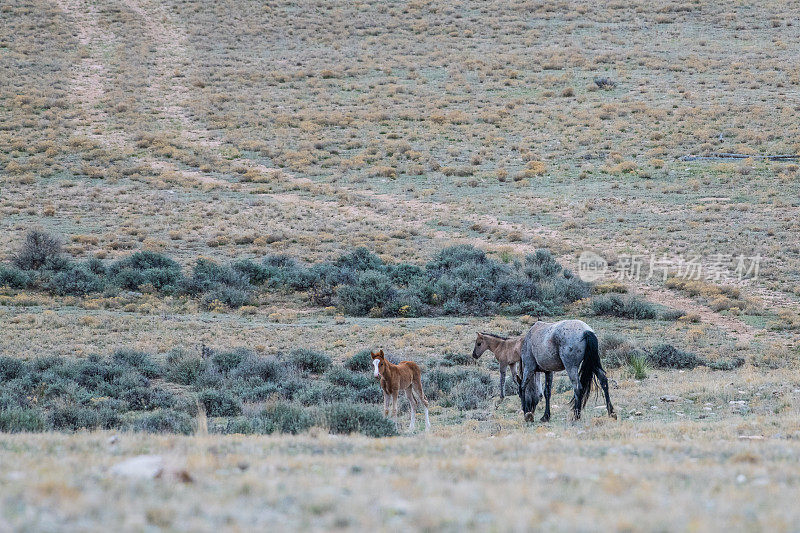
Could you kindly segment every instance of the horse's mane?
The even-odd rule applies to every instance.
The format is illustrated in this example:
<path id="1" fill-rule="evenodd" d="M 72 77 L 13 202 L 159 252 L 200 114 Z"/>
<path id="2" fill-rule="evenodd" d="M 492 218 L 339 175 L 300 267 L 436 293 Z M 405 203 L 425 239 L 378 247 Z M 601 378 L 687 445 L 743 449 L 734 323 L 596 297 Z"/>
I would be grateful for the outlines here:
<path id="1" fill-rule="evenodd" d="M 490 337 L 497 338 L 503 340 L 508 340 L 508 337 L 503 336 L 491 333 L 481 332 L 481 335 Z"/>

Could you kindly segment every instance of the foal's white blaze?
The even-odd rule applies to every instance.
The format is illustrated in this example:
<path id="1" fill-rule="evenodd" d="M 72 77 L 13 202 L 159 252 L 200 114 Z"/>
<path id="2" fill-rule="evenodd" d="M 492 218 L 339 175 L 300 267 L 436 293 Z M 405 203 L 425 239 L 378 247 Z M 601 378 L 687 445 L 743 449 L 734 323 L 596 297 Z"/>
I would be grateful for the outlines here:
<path id="1" fill-rule="evenodd" d="M 374 373 L 374 377 L 380 377 L 379 368 L 379 359 L 373 359 Z"/>

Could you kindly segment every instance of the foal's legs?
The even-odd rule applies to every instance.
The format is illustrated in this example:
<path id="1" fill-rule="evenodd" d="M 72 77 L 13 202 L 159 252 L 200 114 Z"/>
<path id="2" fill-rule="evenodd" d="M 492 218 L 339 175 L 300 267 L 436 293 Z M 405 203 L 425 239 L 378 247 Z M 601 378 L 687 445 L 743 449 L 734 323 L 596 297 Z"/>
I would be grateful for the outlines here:
<path id="1" fill-rule="evenodd" d="M 544 414 L 541 419 L 541 422 L 549 422 L 551 417 L 550 406 L 551 390 L 552 388 L 553 372 L 545 372 L 545 383 L 544 390 L 545 406 L 545 410 Z"/>
<path id="2" fill-rule="evenodd" d="M 399 390 L 396 391 L 392 393 L 393 409 L 393 415 L 395 420 L 395 424 L 399 427 L 398 404 L 398 398 Z"/>
<path id="3" fill-rule="evenodd" d="M 422 388 L 421 380 L 414 380 L 412 383 L 412 387 L 419 401 L 418 404 L 422 403 L 424 410 L 425 415 L 425 419 L 426 431 L 430 430 L 430 424 L 428 408 L 428 402 L 425 396 L 424 392 Z"/>
<path id="4" fill-rule="evenodd" d="M 387 417 L 389 416 L 389 407 L 390 395 L 388 394 L 384 391 L 383 395 L 384 397 L 384 416 Z"/>
<path id="5" fill-rule="evenodd" d="M 411 417 L 410 425 L 409 427 L 409 431 L 414 431 L 416 425 L 415 423 L 415 419 L 417 404 L 414 398 L 411 385 L 405 391 L 408 400 L 410 405 Z"/>
<path id="6" fill-rule="evenodd" d="M 605 373 L 603 369 L 595 369 L 595 374 L 597 377 L 604 394 L 608 413 L 609 416 L 615 419 L 618 418 L 611 403 L 609 394 L 608 385 L 608 381 Z"/>
<path id="7" fill-rule="evenodd" d="M 505 395 L 504 392 L 505 385 L 506 371 L 508 365 L 504 363 L 500 363 L 500 400 L 502 401 Z"/>

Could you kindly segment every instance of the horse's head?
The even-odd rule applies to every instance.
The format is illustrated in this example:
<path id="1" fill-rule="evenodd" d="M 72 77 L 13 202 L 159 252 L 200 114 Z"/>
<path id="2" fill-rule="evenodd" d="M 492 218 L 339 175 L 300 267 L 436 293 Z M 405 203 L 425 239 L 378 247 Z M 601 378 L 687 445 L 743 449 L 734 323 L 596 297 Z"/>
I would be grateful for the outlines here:
<path id="1" fill-rule="evenodd" d="M 381 349 L 379 350 L 372 350 L 371 354 L 373 366 L 373 373 L 375 378 L 379 378 L 382 371 L 385 367 L 386 362 L 383 350 Z"/>
<path id="2" fill-rule="evenodd" d="M 485 337 L 482 333 L 478 333 L 475 341 L 475 345 L 472 354 L 472 358 L 476 359 L 480 358 L 483 353 L 488 349 L 488 344 Z"/>

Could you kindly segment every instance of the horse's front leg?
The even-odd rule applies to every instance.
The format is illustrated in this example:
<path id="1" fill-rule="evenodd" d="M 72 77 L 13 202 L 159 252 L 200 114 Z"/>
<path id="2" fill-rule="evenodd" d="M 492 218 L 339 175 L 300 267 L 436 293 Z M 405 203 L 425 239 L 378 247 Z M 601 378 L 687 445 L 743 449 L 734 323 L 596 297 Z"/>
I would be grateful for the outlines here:
<path id="1" fill-rule="evenodd" d="M 383 393 L 384 401 L 384 416 L 387 417 L 389 416 L 389 407 L 390 395 L 384 391 Z"/>
<path id="2" fill-rule="evenodd" d="M 541 419 L 541 422 L 549 422 L 551 417 L 550 406 L 551 390 L 552 388 L 553 372 L 545 372 L 545 383 L 544 390 L 545 406 L 545 410 L 544 414 Z"/>
<path id="3" fill-rule="evenodd" d="M 414 431 L 416 426 L 415 420 L 416 410 L 417 405 L 414 398 L 411 386 L 406 390 L 406 395 L 408 399 L 411 413 L 411 418 L 409 427 L 409 431 Z"/>
<path id="4" fill-rule="evenodd" d="M 504 393 L 506 374 L 507 364 L 500 364 L 500 400 L 502 401 L 505 395 Z"/>
<path id="5" fill-rule="evenodd" d="M 398 404 L 398 399 L 399 389 L 398 391 L 394 391 L 392 394 L 393 410 L 393 414 L 395 421 L 396 427 L 399 427 Z"/>
<path id="6" fill-rule="evenodd" d="M 523 410 L 526 422 L 534 422 L 534 413 L 539 400 L 539 392 L 536 378 L 536 374 L 533 369 L 529 372 L 525 368 L 523 372 L 524 376 L 521 386 Z"/>

